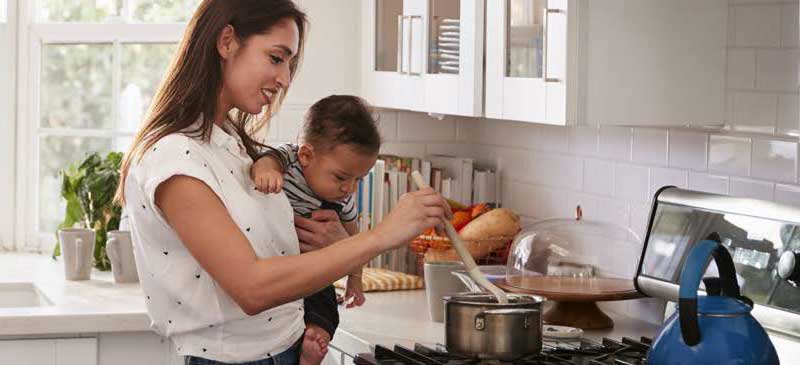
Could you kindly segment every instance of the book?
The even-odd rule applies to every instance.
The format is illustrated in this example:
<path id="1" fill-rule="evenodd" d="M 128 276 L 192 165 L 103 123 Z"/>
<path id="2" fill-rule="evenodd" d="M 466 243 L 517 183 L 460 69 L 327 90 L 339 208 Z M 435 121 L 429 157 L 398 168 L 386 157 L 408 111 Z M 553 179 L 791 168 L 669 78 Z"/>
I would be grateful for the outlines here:
<path id="1" fill-rule="evenodd" d="M 472 185 L 474 160 L 470 158 L 466 158 L 443 155 L 433 155 L 429 158 L 434 166 L 443 170 L 446 176 L 452 179 L 450 188 L 451 194 L 451 198 L 458 201 L 463 204 L 468 205 L 472 205 Z"/>

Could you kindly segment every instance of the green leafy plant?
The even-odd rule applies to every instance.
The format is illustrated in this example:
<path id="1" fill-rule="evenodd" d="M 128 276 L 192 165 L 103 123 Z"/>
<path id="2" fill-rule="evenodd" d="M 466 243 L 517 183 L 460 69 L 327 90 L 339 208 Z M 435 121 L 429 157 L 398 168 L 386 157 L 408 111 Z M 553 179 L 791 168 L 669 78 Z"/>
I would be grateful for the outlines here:
<path id="1" fill-rule="evenodd" d="M 94 250 L 94 263 L 96 268 L 106 271 L 110 269 L 110 262 L 107 256 L 105 247 L 108 231 L 118 229 L 121 215 L 121 207 L 112 200 L 118 186 L 120 176 L 119 172 L 123 154 L 118 152 L 111 152 L 103 159 L 100 154 L 96 153 L 89 154 L 84 160 L 72 164 L 60 172 L 62 176 L 62 184 L 61 195 L 67 202 L 64 220 L 57 228 L 75 228 L 76 224 L 83 228 L 92 228 L 96 234 L 96 238 Z M 53 259 L 60 255 L 60 242 L 53 251 Z"/>

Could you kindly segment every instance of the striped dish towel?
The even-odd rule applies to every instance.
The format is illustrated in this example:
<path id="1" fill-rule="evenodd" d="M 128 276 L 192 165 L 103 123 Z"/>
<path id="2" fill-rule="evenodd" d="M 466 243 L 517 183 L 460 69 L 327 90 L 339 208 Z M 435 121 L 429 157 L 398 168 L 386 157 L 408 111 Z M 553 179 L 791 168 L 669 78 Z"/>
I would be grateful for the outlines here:
<path id="1" fill-rule="evenodd" d="M 423 279 L 419 276 L 377 268 L 363 268 L 362 283 L 364 292 L 375 291 L 410 290 L 424 288 Z M 334 284 L 335 288 L 345 289 L 346 283 L 346 277 L 336 281 Z"/>

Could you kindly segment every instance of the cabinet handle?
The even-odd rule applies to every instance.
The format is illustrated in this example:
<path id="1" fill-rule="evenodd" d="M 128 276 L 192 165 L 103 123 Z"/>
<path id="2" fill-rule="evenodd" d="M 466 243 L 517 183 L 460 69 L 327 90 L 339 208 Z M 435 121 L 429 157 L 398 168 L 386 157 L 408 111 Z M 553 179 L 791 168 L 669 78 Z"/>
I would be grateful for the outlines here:
<path id="1" fill-rule="evenodd" d="M 549 14 L 565 14 L 565 11 L 562 9 L 552 9 L 548 8 L 545 9 L 544 30 L 544 45 L 543 68 L 543 78 L 544 82 L 549 83 L 556 83 L 561 82 L 561 79 L 548 77 L 548 66 L 549 40 L 548 34 L 549 24 Z"/>
<path id="2" fill-rule="evenodd" d="M 402 63 L 403 59 L 403 30 L 404 22 L 405 15 L 398 15 L 398 42 L 397 65 L 397 72 L 401 74 L 405 73 L 404 72 Z"/>
<path id="3" fill-rule="evenodd" d="M 408 64 L 408 72 L 406 72 L 407 75 L 416 76 L 420 76 L 422 72 L 413 72 L 412 69 L 413 46 L 413 30 L 414 32 L 413 21 L 414 19 L 418 19 L 422 22 L 422 16 L 414 15 L 410 15 L 412 16 L 407 16 L 409 20 L 409 41 Z M 422 67 L 422 62 L 419 66 Z"/>

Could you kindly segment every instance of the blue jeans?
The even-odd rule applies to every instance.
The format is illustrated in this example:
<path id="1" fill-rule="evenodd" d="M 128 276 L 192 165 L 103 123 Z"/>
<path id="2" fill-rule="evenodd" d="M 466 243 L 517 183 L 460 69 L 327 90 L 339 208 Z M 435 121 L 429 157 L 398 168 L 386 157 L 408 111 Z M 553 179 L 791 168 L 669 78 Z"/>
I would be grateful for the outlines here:
<path id="1" fill-rule="evenodd" d="M 298 365 L 299 363 L 300 346 L 302 343 L 302 336 L 295 344 L 285 351 L 269 358 L 242 363 L 236 363 L 236 365 Z M 221 362 L 193 356 L 186 356 L 184 364 L 187 365 L 233 365 L 235 364 Z"/>

